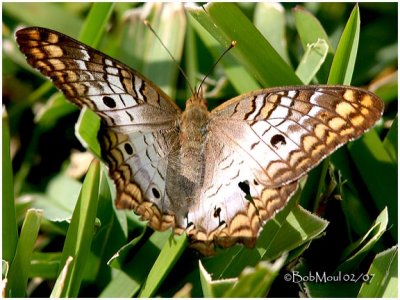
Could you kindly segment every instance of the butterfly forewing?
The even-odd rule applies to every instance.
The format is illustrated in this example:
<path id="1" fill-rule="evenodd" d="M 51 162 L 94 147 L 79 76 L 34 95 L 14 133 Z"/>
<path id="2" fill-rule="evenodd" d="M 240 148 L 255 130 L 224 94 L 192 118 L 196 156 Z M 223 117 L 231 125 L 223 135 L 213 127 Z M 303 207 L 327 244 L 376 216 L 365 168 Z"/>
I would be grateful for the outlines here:
<path id="1" fill-rule="evenodd" d="M 162 127 L 166 128 L 173 127 L 180 113 L 180 109 L 170 100 L 168 96 L 142 75 L 110 57 L 61 33 L 47 29 L 34 27 L 17 31 L 17 41 L 20 46 L 20 50 L 27 56 L 28 63 L 45 75 L 51 78 L 53 82 L 64 94 L 68 99 L 80 107 L 86 105 L 100 116 L 107 125 L 121 132 L 129 132 L 133 130 L 143 130 Z"/>
<path id="2" fill-rule="evenodd" d="M 102 53 L 58 32 L 42 28 L 27 28 L 17 32 L 17 41 L 30 64 L 52 80 L 68 99 L 80 107 L 87 105 L 103 119 L 99 137 L 103 157 L 108 166 L 117 189 L 116 207 L 132 209 L 146 220 L 153 229 L 162 230 L 173 227 L 177 233 L 187 232 L 192 246 L 205 254 L 213 254 L 215 245 L 227 247 L 239 242 L 247 246 L 253 246 L 263 224 L 285 205 L 297 188 L 299 178 L 337 148 L 347 142 L 356 138 L 373 126 L 382 114 L 384 104 L 373 94 L 358 88 L 339 86 L 313 86 L 276 88 L 256 91 L 234 98 L 208 113 L 204 99 L 195 94 L 188 100 L 185 112 L 181 113 L 180 109 L 161 90 L 142 75 L 123 64 Z"/>
<path id="3" fill-rule="evenodd" d="M 377 96 L 367 91 L 352 87 L 344 86 L 306 86 L 304 87 L 291 87 L 268 89 L 254 92 L 234 98 L 214 110 L 211 115 L 210 127 L 216 139 L 225 140 L 237 145 L 231 146 L 238 150 L 246 165 L 252 169 L 252 174 L 257 174 L 255 180 L 260 183 L 269 187 L 276 187 L 299 178 L 337 148 L 347 142 L 356 138 L 373 126 L 380 117 L 383 110 L 383 103 Z"/>

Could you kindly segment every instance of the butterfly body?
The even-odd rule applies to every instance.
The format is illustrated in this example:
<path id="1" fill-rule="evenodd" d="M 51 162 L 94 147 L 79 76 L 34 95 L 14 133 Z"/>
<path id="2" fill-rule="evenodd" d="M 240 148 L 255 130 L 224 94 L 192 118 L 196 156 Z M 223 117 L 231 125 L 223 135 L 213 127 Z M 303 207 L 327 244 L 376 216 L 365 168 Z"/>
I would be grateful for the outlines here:
<path id="1" fill-rule="evenodd" d="M 180 154 L 179 158 L 181 171 L 181 174 L 194 184 L 201 187 L 204 175 L 204 167 L 205 163 L 204 159 L 205 155 L 205 145 L 208 134 L 209 112 L 205 103 L 199 96 L 193 96 L 193 98 L 188 99 L 186 102 L 186 108 L 182 115 L 179 123 L 180 133 Z"/>
<path id="2" fill-rule="evenodd" d="M 282 87 L 253 91 L 230 100 L 211 111 L 207 111 L 207 103 L 200 95 L 194 94 L 186 103 L 183 113 L 174 102 L 152 82 L 139 73 L 120 62 L 94 49 L 58 32 L 44 28 L 32 27 L 17 31 L 17 41 L 30 64 L 52 80 L 65 95 L 68 100 L 80 107 L 86 105 L 102 118 L 102 127 L 98 135 L 103 158 L 115 183 L 117 192 L 116 204 L 118 208 L 132 209 L 157 230 L 172 228 L 179 233 L 186 232 L 193 247 L 205 254 L 212 254 L 216 245 L 228 247 L 236 243 L 254 246 L 262 225 L 284 206 L 298 187 L 298 180 L 341 145 L 358 137 L 376 123 L 383 111 L 383 102 L 375 95 L 362 89 L 348 86 L 304 86 Z"/>

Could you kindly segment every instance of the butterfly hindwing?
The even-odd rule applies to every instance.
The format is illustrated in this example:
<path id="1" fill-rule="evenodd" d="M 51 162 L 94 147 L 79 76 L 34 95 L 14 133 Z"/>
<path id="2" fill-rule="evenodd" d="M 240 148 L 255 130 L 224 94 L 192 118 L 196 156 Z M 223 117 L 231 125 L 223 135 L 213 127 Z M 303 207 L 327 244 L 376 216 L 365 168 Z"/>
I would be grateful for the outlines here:
<path id="1" fill-rule="evenodd" d="M 117 208 L 132 209 L 145 219 L 149 221 L 149 225 L 154 229 L 159 230 L 164 230 L 175 226 L 175 219 L 169 209 L 169 198 L 166 192 L 166 181 L 168 166 L 168 162 L 174 154 L 170 149 L 174 149 L 177 145 L 176 136 L 175 132 L 166 132 L 163 130 L 144 133 L 145 132 L 133 132 L 129 134 L 119 133 L 104 126 L 99 130 L 99 139 L 103 157 L 109 168 L 109 172 L 116 185 L 117 194 L 116 201 Z"/>

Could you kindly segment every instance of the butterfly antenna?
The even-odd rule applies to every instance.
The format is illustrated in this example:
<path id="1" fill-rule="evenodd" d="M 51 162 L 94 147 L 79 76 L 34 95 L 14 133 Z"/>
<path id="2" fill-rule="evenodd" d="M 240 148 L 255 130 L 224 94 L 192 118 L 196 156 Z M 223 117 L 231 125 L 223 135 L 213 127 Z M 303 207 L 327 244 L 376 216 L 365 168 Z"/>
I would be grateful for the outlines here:
<path id="1" fill-rule="evenodd" d="M 206 79 L 211 73 L 222 58 L 224 55 L 234 47 L 235 47 L 237 43 L 234 39 L 229 46 L 220 56 L 217 60 L 212 66 L 206 74 L 199 85 L 198 90 L 197 88 L 196 94 L 199 95 L 201 88 L 204 83 Z"/>
<path id="2" fill-rule="evenodd" d="M 163 47 L 167 52 L 182 74 L 188 83 L 188 85 L 191 91 L 192 95 L 195 95 L 195 92 L 191 85 L 187 75 L 173 56 L 172 54 L 155 31 L 152 27 L 148 20 L 144 20 L 144 24 L 146 25 L 159 41 Z"/>

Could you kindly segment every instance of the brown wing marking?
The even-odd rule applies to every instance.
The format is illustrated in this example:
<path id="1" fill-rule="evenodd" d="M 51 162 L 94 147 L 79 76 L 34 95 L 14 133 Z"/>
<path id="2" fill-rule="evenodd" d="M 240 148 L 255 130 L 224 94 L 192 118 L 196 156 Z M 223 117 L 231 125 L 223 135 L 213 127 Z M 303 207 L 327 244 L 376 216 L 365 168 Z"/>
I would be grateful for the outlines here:
<path id="1" fill-rule="evenodd" d="M 99 139 L 102 151 L 102 156 L 108 165 L 110 177 L 113 179 L 116 185 L 117 194 L 116 201 L 116 207 L 120 209 L 131 209 L 141 216 L 142 220 L 148 221 L 148 225 L 155 230 L 163 231 L 175 226 L 175 216 L 161 211 L 156 204 L 144 198 L 142 191 L 132 178 L 132 172 L 130 166 L 124 162 L 122 153 L 120 151 L 117 147 L 118 144 L 122 143 L 128 139 L 128 135 L 117 133 L 115 131 L 103 128 L 99 133 Z"/>
<path id="2" fill-rule="evenodd" d="M 219 227 L 215 230 L 209 233 L 198 229 L 192 226 L 186 230 L 188 236 L 190 240 L 190 247 L 195 249 L 206 256 L 215 254 L 215 250 L 216 246 L 227 248 L 232 246 L 237 243 L 243 244 L 245 246 L 250 248 L 255 246 L 261 227 L 286 205 L 287 202 L 298 188 L 298 181 L 296 181 L 278 188 L 265 188 L 259 198 L 253 198 L 253 203 L 249 201 L 247 206 L 247 210 L 239 213 L 227 224 Z M 181 227 L 175 230 L 178 234 L 184 231 Z"/>

